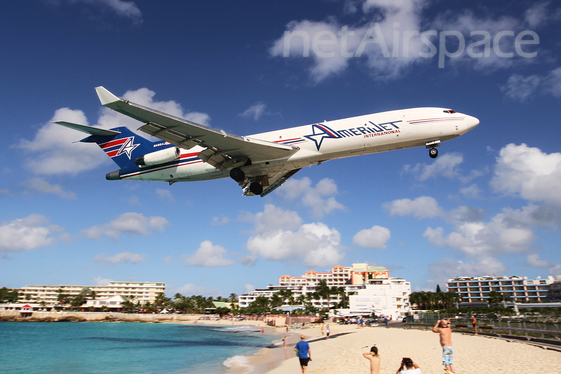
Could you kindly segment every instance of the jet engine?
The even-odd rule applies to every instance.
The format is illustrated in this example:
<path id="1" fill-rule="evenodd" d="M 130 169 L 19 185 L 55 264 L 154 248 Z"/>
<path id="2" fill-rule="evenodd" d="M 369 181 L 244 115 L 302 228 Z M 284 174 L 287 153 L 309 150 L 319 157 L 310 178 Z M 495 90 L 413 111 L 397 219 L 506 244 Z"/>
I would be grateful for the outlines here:
<path id="1" fill-rule="evenodd" d="M 168 162 L 173 161 L 179 158 L 180 154 L 180 149 L 177 147 L 168 148 L 147 154 L 136 159 L 135 162 L 136 165 L 141 166 L 156 165 Z"/>

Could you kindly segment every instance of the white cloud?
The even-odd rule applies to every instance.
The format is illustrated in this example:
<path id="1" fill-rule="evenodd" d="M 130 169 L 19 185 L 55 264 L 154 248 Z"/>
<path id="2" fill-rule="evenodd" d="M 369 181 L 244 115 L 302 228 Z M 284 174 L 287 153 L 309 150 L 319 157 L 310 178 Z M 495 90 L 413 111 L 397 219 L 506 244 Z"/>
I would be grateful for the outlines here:
<path id="1" fill-rule="evenodd" d="M 102 254 L 94 258 L 93 261 L 102 264 L 103 267 L 112 265 L 129 263 L 134 264 L 141 262 L 148 256 L 144 254 L 137 254 L 129 252 L 123 252 L 117 254 L 113 256 L 105 256 L 105 254 Z"/>
<path id="2" fill-rule="evenodd" d="M 551 268 L 555 266 L 556 265 L 547 260 L 541 259 L 539 258 L 539 254 L 535 253 L 534 253 L 527 256 L 526 264 L 533 267 L 546 268 Z"/>
<path id="3" fill-rule="evenodd" d="M 422 181 L 432 178 L 436 178 L 445 177 L 450 178 L 459 177 L 461 173 L 460 172 L 459 166 L 463 161 L 463 156 L 457 153 L 448 153 L 438 157 L 432 164 L 418 164 L 413 167 L 409 165 L 404 165 L 404 171 L 416 175 Z"/>
<path id="4" fill-rule="evenodd" d="M 252 118 L 256 121 L 259 120 L 259 119 L 262 115 L 267 114 L 266 110 L 266 106 L 264 103 L 258 102 L 239 115 L 246 118 Z"/>
<path id="5" fill-rule="evenodd" d="M 445 213 L 444 212 L 435 199 L 428 196 L 422 196 L 413 200 L 409 199 L 401 199 L 386 203 L 383 204 L 383 208 L 389 211 L 390 215 L 405 216 L 412 216 L 418 219 L 441 216 Z"/>
<path id="6" fill-rule="evenodd" d="M 561 206 L 561 194 L 558 193 L 558 189 L 561 184 L 561 153 L 556 153 L 546 154 L 539 149 L 534 147 L 529 147 L 525 144 L 517 145 L 513 144 L 509 144 L 501 149 L 495 168 L 494 176 L 490 183 L 494 190 L 509 195 L 518 195 L 522 198 L 531 201 L 539 201 L 558 206 Z"/>
<path id="7" fill-rule="evenodd" d="M 230 222 L 230 218 L 222 215 L 221 216 L 217 216 L 212 218 L 211 225 L 214 226 L 220 226 L 228 224 Z"/>
<path id="8" fill-rule="evenodd" d="M 535 4 L 527 10 L 524 15 L 526 23 L 532 28 L 537 28 L 544 25 L 553 19 L 556 15 L 555 13 L 559 14 L 559 10 L 556 12 L 552 12 L 548 9 L 549 1 L 543 1 Z"/>
<path id="9" fill-rule="evenodd" d="M 257 258 L 261 258 L 274 261 L 280 260 L 301 261 L 307 266 L 329 266 L 339 263 L 344 257 L 340 243 L 341 239 L 340 234 L 337 230 L 328 228 L 324 223 L 317 223 L 301 224 L 302 221 L 296 212 L 286 211 L 267 203 L 263 212 L 254 215 L 254 234 L 249 239 L 246 246 L 250 253 L 242 262 L 246 264 L 252 264 Z"/>
<path id="10" fill-rule="evenodd" d="M 95 226 L 82 231 L 81 233 L 90 239 L 98 240 L 106 236 L 117 240 L 121 234 L 127 234 L 132 236 L 143 235 L 150 235 L 152 230 L 153 231 L 163 232 L 164 228 L 170 224 L 165 218 L 158 216 L 146 217 L 139 213 L 129 212 L 121 215 L 109 223 Z"/>
<path id="11" fill-rule="evenodd" d="M 481 190 L 476 184 L 472 184 L 469 186 L 460 188 L 459 193 L 460 191 L 460 194 L 467 198 L 476 198 L 480 197 L 481 191 Z"/>
<path id="12" fill-rule="evenodd" d="M 184 255 L 182 258 L 187 266 L 217 267 L 226 266 L 230 266 L 234 264 L 234 261 L 224 258 L 227 254 L 227 250 L 219 245 L 213 245 L 211 241 L 207 240 L 202 242 L 199 248 L 192 256 L 188 256 Z"/>
<path id="13" fill-rule="evenodd" d="M 75 175 L 82 172 L 94 169 L 103 164 L 109 164 L 108 159 L 97 145 L 80 143 L 79 140 L 84 139 L 87 134 L 51 123 L 57 121 L 66 121 L 84 125 L 88 125 L 88 121 L 82 110 L 72 110 L 68 108 L 62 108 L 55 111 L 54 116 L 39 129 L 32 140 L 21 139 L 18 147 L 28 152 L 29 156 L 26 161 L 26 165 L 33 173 L 41 175 L 70 174 Z M 127 92 L 122 97 L 142 105 L 205 125 L 209 126 L 210 118 L 207 114 L 195 112 L 185 113 L 179 104 L 174 101 L 154 101 L 155 92 L 145 88 Z M 96 126 L 106 129 L 123 126 L 127 127 L 133 131 L 139 127 L 139 122 L 107 108 L 103 108 Z M 148 137 L 148 134 L 139 134 L 144 137 Z"/>
<path id="14" fill-rule="evenodd" d="M 209 288 L 189 283 L 179 288 L 177 292 L 185 296 L 197 295 L 210 296 L 215 296 L 221 293 L 219 291 L 217 287 Z"/>
<path id="15" fill-rule="evenodd" d="M 107 278 L 103 278 L 100 276 L 93 278 L 93 281 L 96 286 L 106 286 L 108 285 L 110 281 L 114 281 L 113 279 Z"/>
<path id="16" fill-rule="evenodd" d="M 542 80 L 543 79 L 536 75 L 532 75 L 527 77 L 524 77 L 518 74 L 515 74 L 510 77 L 505 85 L 500 87 L 502 91 L 504 91 L 507 97 L 523 102 L 535 93 Z"/>
<path id="17" fill-rule="evenodd" d="M 312 217 L 321 218 L 325 215 L 337 210 L 344 210 L 345 206 L 336 201 L 335 197 L 338 192 L 337 186 L 332 179 L 324 178 L 313 187 L 311 180 L 307 177 L 300 179 L 290 179 L 278 190 L 277 194 L 282 195 L 287 200 L 299 200 L 301 204 L 309 208 L 309 212 Z"/>
<path id="18" fill-rule="evenodd" d="M 45 193 L 53 194 L 59 197 L 67 199 L 76 199 L 76 194 L 72 192 L 68 192 L 63 190 L 62 186 L 54 184 L 51 184 L 42 178 L 33 178 L 22 183 L 22 184 L 32 190 Z"/>
<path id="19" fill-rule="evenodd" d="M 548 76 L 546 76 L 544 80 L 546 88 L 546 92 L 550 93 L 557 98 L 561 97 L 561 66 L 551 71 Z"/>
<path id="20" fill-rule="evenodd" d="M 160 201 L 170 202 L 174 202 L 175 200 L 171 192 L 171 191 L 163 189 L 156 189 L 155 193 Z"/>
<path id="21" fill-rule="evenodd" d="M 244 293 L 248 293 L 253 291 L 257 288 L 256 287 L 250 284 L 245 284 L 244 289 Z"/>
<path id="22" fill-rule="evenodd" d="M 426 283 L 426 289 L 434 290 L 437 284 L 442 286 L 445 285 L 448 279 L 461 276 L 467 276 L 476 277 L 488 275 L 503 275 L 507 268 L 499 261 L 492 257 L 485 256 L 473 261 L 456 261 L 449 258 L 444 258 L 429 265 L 429 277 Z"/>
<path id="23" fill-rule="evenodd" d="M 69 239 L 63 228 L 55 225 L 50 225 L 47 218 L 39 214 L 33 214 L 21 219 L 17 219 L 10 222 L 4 222 L 0 224 L 0 252 L 21 252 L 33 249 L 49 246 L 62 239 Z"/>
<path id="24" fill-rule="evenodd" d="M 532 7 L 523 15 L 516 17 L 503 16 L 499 17 L 477 16 L 471 11 L 443 11 L 435 16 L 424 17 L 423 10 L 431 4 L 430 0 L 367 0 L 363 1 L 346 1 L 345 6 L 347 17 L 351 16 L 356 20 L 352 26 L 343 26 L 335 16 L 323 21 L 300 20 L 288 22 L 284 35 L 275 41 L 269 51 L 275 57 L 310 59 L 310 76 L 315 83 L 342 73 L 353 63 L 365 65 L 374 79 L 384 80 L 397 78 L 414 65 L 438 60 L 438 66 L 443 68 L 448 64 L 463 64 L 478 69 L 500 69 L 527 62 L 521 55 L 535 52 L 535 46 L 525 46 L 519 55 L 512 37 L 495 38 L 501 31 L 512 31 L 515 36 L 543 18 L 543 12 L 537 7 Z M 462 39 L 461 46 L 452 45 Z M 513 51 L 513 57 L 504 57 Z M 487 38 L 484 42 L 483 35 Z"/>
<path id="25" fill-rule="evenodd" d="M 367 248 L 376 249 L 382 249 L 386 248 L 386 244 L 391 236 L 390 229 L 376 225 L 369 229 L 364 229 L 358 232 L 353 238 L 353 243 L 360 246 Z"/>
<path id="26" fill-rule="evenodd" d="M 561 97 L 561 66 L 544 75 L 537 75 L 523 76 L 519 74 L 514 74 L 508 79 L 506 84 L 500 86 L 501 90 L 505 93 L 508 98 L 522 102 L 538 94 L 550 94 L 557 98 Z"/>
<path id="27" fill-rule="evenodd" d="M 133 23 L 138 24 L 142 23 L 142 13 L 138 7 L 133 1 L 115 0 L 44 0 L 53 5 L 59 5 L 63 3 L 67 3 L 72 5 L 82 3 L 105 10 L 105 9 L 110 11 L 121 17 L 129 18 Z"/>
<path id="28" fill-rule="evenodd" d="M 496 215 L 489 222 L 475 221 L 466 221 L 458 223 L 450 234 L 445 235 L 443 227 L 427 228 L 423 236 L 431 243 L 443 247 L 458 249 L 462 254 L 475 257 L 528 252 L 532 250 L 532 243 L 536 238 L 531 228 L 541 226 L 553 223 L 540 219 L 539 206 L 530 206 L 520 210 L 504 209 L 502 213 Z"/>

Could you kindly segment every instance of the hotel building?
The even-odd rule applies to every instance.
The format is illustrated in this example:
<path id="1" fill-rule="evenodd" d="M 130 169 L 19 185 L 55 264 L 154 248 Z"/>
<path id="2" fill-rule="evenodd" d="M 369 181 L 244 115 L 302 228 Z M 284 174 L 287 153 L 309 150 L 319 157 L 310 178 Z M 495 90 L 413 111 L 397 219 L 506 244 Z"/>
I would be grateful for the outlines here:
<path id="1" fill-rule="evenodd" d="M 516 276 L 506 277 L 485 276 L 481 277 L 458 277 L 449 279 L 446 285 L 448 291 L 452 291 L 459 294 L 462 302 L 484 302 L 488 301 L 490 293 L 494 291 L 509 297 L 511 301 L 530 303 L 535 302 L 543 302 L 549 300 L 550 285 L 554 283 L 554 278 L 550 276 L 545 279 L 538 278 L 534 279 L 529 279 Z"/>
<path id="2" fill-rule="evenodd" d="M 43 302 L 48 306 L 59 304 L 58 297 L 61 293 L 69 296 L 73 298 L 78 295 L 86 288 L 95 293 L 95 297 L 100 299 L 113 297 L 117 295 L 127 297 L 133 297 L 135 301 L 140 301 L 141 305 L 147 302 L 153 303 L 159 294 L 165 294 L 165 283 L 155 282 L 126 282 L 110 281 L 107 286 L 90 286 L 68 285 L 32 285 L 23 287 L 17 290 L 19 294 L 18 302 L 23 303 L 39 303 Z"/>
<path id="3" fill-rule="evenodd" d="M 331 268 L 331 272 L 319 272 L 311 270 L 300 277 L 294 277 L 287 275 L 279 276 L 279 284 L 275 286 L 271 285 L 263 289 L 257 289 L 249 293 L 239 296 L 239 304 L 240 308 L 248 307 L 258 296 L 264 296 L 269 298 L 281 290 L 292 290 L 293 299 L 297 300 L 301 295 L 305 296 L 316 292 L 316 288 L 320 281 L 325 280 L 327 287 L 342 287 L 349 298 L 350 310 L 362 313 L 369 314 L 374 311 L 378 314 L 384 314 L 396 318 L 409 310 L 409 304 L 410 284 L 402 279 L 389 277 L 389 271 L 381 266 L 370 266 L 366 263 L 355 263 L 350 267 L 336 266 Z M 332 309 L 341 299 L 339 295 L 331 295 L 329 300 L 320 299 L 311 301 L 312 306 L 322 309 L 327 308 Z"/>

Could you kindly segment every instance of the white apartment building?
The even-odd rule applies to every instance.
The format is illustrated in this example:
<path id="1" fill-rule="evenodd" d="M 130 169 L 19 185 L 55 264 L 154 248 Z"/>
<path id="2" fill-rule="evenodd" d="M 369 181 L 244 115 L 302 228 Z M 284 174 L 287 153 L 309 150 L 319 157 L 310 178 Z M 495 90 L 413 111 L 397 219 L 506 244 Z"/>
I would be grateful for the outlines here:
<path id="1" fill-rule="evenodd" d="M 383 279 L 389 278 L 389 271 L 385 268 L 381 266 L 370 266 L 366 263 L 355 263 L 350 267 L 336 266 L 331 269 L 331 272 L 319 272 L 311 270 L 300 277 L 294 277 L 286 275 L 279 277 L 279 284 L 276 286 L 271 285 L 263 289 L 257 289 L 249 293 L 239 296 L 239 308 L 248 307 L 258 296 L 265 296 L 269 298 L 274 294 L 282 290 L 291 290 L 295 301 L 301 296 L 306 296 L 315 292 L 317 286 L 321 280 L 325 280 L 328 287 L 342 287 L 347 295 L 355 294 L 364 288 L 364 284 L 370 280 Z M 317 308 L 333 308 L 340 300 L 340 296 L 336 295 L 331 295 L 330 300 L 311 300 L 312 305 Z"/>
<path id="2" fill-rule="evenodd" d="M 356 295 L 350 296 L 348 314 L 369 314 L 374 313 L 378 316 L 390 317 L 394 320 L 402 318 L 410 311 L 409 295 L 411 294 L 411 287 L 410 282 L 400 278 L 391 278 L 387 279 L 380 279 L 368 280 L 364 283 L 364 287 L 358 291 Z"/>
<path id="3" fill-rule="evenodd" d="M 446 285 L 448 291 L 452 291 L 458 293 L 461 298 L 461 302 L 484 302 L 488 301 L 490 292 L 495 291 L 507 296 L 513 301 L 522 302 L 543 302 L 547 300 L 550 287 L 555 281 L 551 276 L 545 279 L 538 278 L 534 279 L 528 279 L 524 277 L 513 276 L 509 277 L 484 276 L 482 277 L 458 277 L 449 279 Z"/>
<path id="4" fill-rule="evenodd" d="M 69 285 L 29 285 L 17 290 L 19 294 L 18 302 L 23 303 L 33 302 L 38 304 L 44 302 L 46 306 L 52 306 L 58 304 L 58 297 L 60 293 L 74 297 L 78 295 L 85 288 L 95 292 L 96 298 L 108 298 L 118 295 L 128 297 L 132 296 L 135 301 L 140 301 L 141 305 L 147 302 L 153 303 L 159 294 L 165 294 L 165 283 L 157 282 L 128 282 L 110 281 L 107 286 L 91 286 Z"/>

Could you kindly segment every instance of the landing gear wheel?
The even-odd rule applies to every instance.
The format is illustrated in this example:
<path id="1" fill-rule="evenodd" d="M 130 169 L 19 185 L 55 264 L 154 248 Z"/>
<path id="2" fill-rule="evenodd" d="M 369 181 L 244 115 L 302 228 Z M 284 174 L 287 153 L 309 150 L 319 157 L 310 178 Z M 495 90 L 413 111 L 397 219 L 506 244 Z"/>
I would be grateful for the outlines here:
<path id="1" fill-rule="evenodd" d="M 432 158 L 436 158 L 438 155 L 438 150 L 435 148 L 430 148 L 429 151 L 429 156 Z"/>
<path id="2" fill-rule="evenodd" d="M 237 182 L 240 182 L 244 180 L 245 178 L 245 173 L 239 168 L 234 168 L 230 170 L 230 177 Z"/>
<path id="3" fill-rule="evenodd" d="M 256 182 L 254 182 L 250 184 L 249 189 L 254 195 L 261 195 L 261 194 L 263 191 L 263 187 L 260 183 Z"/>

